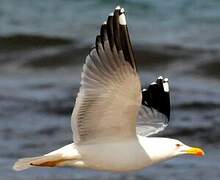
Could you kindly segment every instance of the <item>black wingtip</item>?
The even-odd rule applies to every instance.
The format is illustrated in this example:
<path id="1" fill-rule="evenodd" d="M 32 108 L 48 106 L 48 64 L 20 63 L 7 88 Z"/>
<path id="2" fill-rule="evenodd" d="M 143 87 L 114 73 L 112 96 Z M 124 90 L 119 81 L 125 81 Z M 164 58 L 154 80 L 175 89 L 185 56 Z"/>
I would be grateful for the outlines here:
<path id="1" fill-rule="evenodd" d="M 99 55 L 99 47 L 102 43 L 101 36 L 99 35 L 97 36 L 96 37 L 96 43 L 95 47 L 96 45 L 96 50 Z"/>
<path id="2" fill-rule="evenodd" d="M 122 51 L 124 55 L 125 61 L 126 61 L 131 65 L 134 70 L 136 70 L 136 65 L 130 40 L 129 34 L 126 21 L 125 12 L 124 8 L 119 7 L 121 6 L 116 6 L 116 7 L 113 13 L 110 13 L 108 17 L 107 22 L 102 25 L 100 31 L 100 35 L 97 36 L 96 41 L 102 42 L 102 46 L 106 38 L 109 42 L 109 44 L 112 51 L 114 47 L 115 47 L 117 51 Z M 100 43 L 96 42 L 96 48 L 98 43 L 99 44 Z"/>
<path id="3" fill-rule="evenodd" d="M 125 55 L 125 60 L 130 63 L 130 64 L 133 68 L 134 69 L 136 70 L 136 64 L 132 47 L 129 35 L 129 33 L 126 19 L 125 12 L 124 8 L 121 8 L 119 12 L 119 22 L 120 30 L 121 46 L 123 51 L 124 57 Z"/>
<path id="4" fill-rule="evenodd" d="M 161 75 L 157 80 L 149 85 L 147 89 L 143 89 L 142 92 L 142 105 L 144 105 L 150 108 L 152 108 L 158 110 L 158 111 L 166 116 L 169 121 L 170 117 L 170 102 L 169 89 L 168 78 L 163 78 Z"/>
<path id="5" fill-rule="evenodd" d="M 108 23 L 104 22 L 101 27 L 100 32 L 101 41 L 104 48 L 104 40 L 105 42 L 108 38 L 107 31 L 107 24 Z"/>
<path id="6" fill-rule="evenodd" d="M 117 8 L 121 6 L 117 6 L 115 9 L 113 19 L 113 23 L 114 39 L 116 47 L 116 48 L 119 52 L 122 48 L 121 47 L 121 42 L 120 31 L 119 20 L 120 10 L 121 9 Z"/>

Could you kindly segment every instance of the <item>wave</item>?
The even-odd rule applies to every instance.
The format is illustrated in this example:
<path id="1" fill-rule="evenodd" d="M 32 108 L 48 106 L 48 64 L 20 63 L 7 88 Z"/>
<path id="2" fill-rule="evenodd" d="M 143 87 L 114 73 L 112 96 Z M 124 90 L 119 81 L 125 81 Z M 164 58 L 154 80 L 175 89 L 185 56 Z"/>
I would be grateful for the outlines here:
<path id="1" fill-rule="evenodd" d="M 58 37 L 24 34 L 13 35 L 4 37 L 0 37 L 0 61 L 2 66 L 10 64 L 10 66 L 36 69 L 43 68 L 49 70 L 51 67 L 56 68 L 72 65 L 79 65 L 83 64 L 87 55 L 93 44 L 84 44 L 78 39 L 67 39 Z M 137 60 L 137 64 L 138 68 L 146 70 L 152 70 L 155 68 L 167 68 L 166 71 L 175 72 L 175 63 L 178 63 L 180 73 L 185 73 L 185 71 L 189 72 L 189 68 L 186 64 L 190 64 L 190 71 L 193 76 L 197 74 L 204 76 L 211 76 L 215 78 L 220 76 L 219 72 L 220 65 L 219 60 L 220 56 L 217 49 L 212 49 L 190 48 L 184 46 L 165 44 L 134 44 L 134 53 Z M 201 61 L 201 57 L 210 57 L 207 61 Z M 184 69 L 185 66 L 188 69 Z"/>
<path id="2" fill-rule="evenodd" d="M 179 105 L 176 105 L 175 108 L 182 110 L 194 110 L 192 111 L 199 110 L 213 110 L 218 109 L 220 108 L 220 104 L 213 102 L 209 101 L 211 102 L 205 101 L 207 102 L 202 102 L 194 101 L 196 102 L 183 103 Z"/>
<path id="3" fill-rule="evenodd" d="M 53 37 L 37 35 L 25 34 L 14 34 L 16 35 L 6 36 L 1 36 L 0 39 L 0 49 L 1 51 L 6 50 L 19 50 L 29 48 L 40 48 L 48 46 L 50 46 L 65 45 L 73 43 L 73 40 L 69 39 L 66 39 L 58 37 Z"/>
<path id="4" fill-rule="evenodd" d="M 74 39 L 68 39 L 57 37 L 44 36 L 38 35 L 34 35 L 18 34 L 5 37 L 0 37 L 0 62 L 5 64 L 17 61 L 19 61 L 19 65 L 26 67 L 37 68 L 44 68 L 64 66 L 71 64 L 82 64 L 84 60 L 92 46 L 92 43 L 91 45 L 80 43 L 80 40 Z M 175 61 L 179 59 L 192 57 L 196 51 L 179 46 L 170 45 L 150 44 L 144 44 L 142 45 L 134 45 L 134 53 L 139 64 L 144 68 L 153 67 L 157 65 L 166 65 Z M 16 62 L 12 64 L 16 67 Z"/>
<path id="5" fill-rule="evenodd" d="M 169 132 L 167 131 L 164 132 L 164 136 L 171 138 L 180 139 L 188 139 L 189 142 L 189 139 L 199 142 L 206 145 L 211 144 L 219 145 L 219 132 L 215 126 L 214 123 L 212 126 L 198 127 L 191 127 L 185 128 L 187 127 L 181 128 L 172 128 Z"/>
<path id="6" fill-rule="evenodd" d="M 220 80 L 220 56 L 211 61 L 209 61 L 203 64 L 197 66 L 197 72 L 202 75 L 207 75 L 208 77 L 212 77 L 217 79 Z"/>
<path id="7" fill-rule="evenodd" d="M 39 68 L 39 67 L 44 68 L 50 67 L 50 66 L 54 67 L 59 66 L 66 65 L 73 61 L 73 57 L 77 57 L 82 50 L 84 49 L 77 40 L 73 39 L 67 39 L 58 37 L 54 37 L 37 35 L 22 34 L 13 35 L 4 37 L 0 37 L 0 61 L 2 66 L 10 64 L 12 66 Z"/>

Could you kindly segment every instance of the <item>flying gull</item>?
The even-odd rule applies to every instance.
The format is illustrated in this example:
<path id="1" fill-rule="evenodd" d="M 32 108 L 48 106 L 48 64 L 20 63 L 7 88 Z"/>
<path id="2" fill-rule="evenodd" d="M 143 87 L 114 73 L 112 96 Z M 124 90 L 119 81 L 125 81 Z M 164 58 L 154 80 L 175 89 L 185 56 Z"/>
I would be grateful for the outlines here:
<path id="1" fill-rule="evenodd" d="M 90 52 L 86 59 L 81 76 L 81 86 L 75 104 L 71 119 L 71 123 L 73 132 L 73 138 L 74 142 L 59 149 L 41 156 L 28 158 L 19 159 L 13 166 L 14 170 L 22 170 L 33 167 L 56 167 L 67 166 L 109 171 L 118 172 L 132 171 L 144 168 L 175 157 L 181 155 L 187 154 L 199 156 L 204 156 L 204 150 L 186 145 L 178 140 L 174 139 L 159 137 L 149 137 L 150 135 L 155 134 L 167 127 L 170 117 L 170 104 L 168 79 L 161 76 L 142 91 L 139 77 L 137 72 L 135 59 L 133 53 L 126 21 L 124 9 L 117 6 L 114 11 L 108 16 L 107 21 L 102 24 L 100 33 L 96 38 L 95 46 Z"/>

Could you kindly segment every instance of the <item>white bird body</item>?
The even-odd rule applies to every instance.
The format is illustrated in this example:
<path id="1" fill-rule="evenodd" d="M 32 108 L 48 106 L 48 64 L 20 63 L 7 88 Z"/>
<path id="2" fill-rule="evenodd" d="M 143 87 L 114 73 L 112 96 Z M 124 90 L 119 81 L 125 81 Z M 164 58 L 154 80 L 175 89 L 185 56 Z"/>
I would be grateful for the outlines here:
<path id="1" fill-rule="evenodd" d="M 85 167 L 92 169 L 100 170 L 115 171 L 121 172 L 126 171 L 131 171 L 141 169 L 147 166 L 148 165 L 152 164 L 152 162 L 143 146 L 143 141 L 138 138 L 129 138 L 122 141 L 109 142 L 97 144 L 93 144 L 83 145 L 77 146 L 78 151 L 79 151 L 83 158 L 83 160 Z"/>
<path id="2" fill-rule="evenodd" d="M 156 164 L 160 162 L 174 157 L 173 151 L 169 151 L 174 148 L 169 144 L 179 143 L 179 141 L 174 139 L 154 137 L 149 137 L 137 136 L 137 137 L 125 139 L 122 141 L 105 141 L 105 143 L 97 143 L 99 144 L 90 143 L 81 145 L 77 145 L 73 143 L 65 146 L 55 151 L 49 153 L 31 162 L 36 165 L 44 163 L 44 160 L 48 161 L 46 157 L 58 157 L 58 160 L 54 161 L 54 166 L 69 166 L 83 168 L 88 168 L 97 170 L 101 170 L 119 172 L 124 172 L 138 170 Z"/>
<path id="3" fill-rule="evenodd" d="M 116 7 L 115 12 L 109 16 L 107 21 L 102 25 L 100 33 L 96 39 L 96 47 L 92 49 L 86 59 L 81 77 L 81 86 L 75 104 L 71 120 L 71 124 L 74 135 L 74 143 L 65 146 L 57 150 L 38 157 L 19 159 L 13 167 L 16 171 L 38 166 L 43 167 L 68 166 L 118 172 L 132 171 L 144 168 L 174 157 L 184 154 L 189 154 L 202 156 L 205 153 L 200 149 L 187 146 L 175 139 L 152 137 L 147 137 L 164 129 L 168 124 L 170 113 L 170 107 L 168 79 L 161 76 L 146 89 L 141 90 L 141 85 L 137 71 L 127 28 L 124 9 Z"/>
<path id="4" fill-rule="evenodd" d="M 173 157 L 173 153 L 166 153 L 166 149 L 169 147 L 164 146 L 165 142 L 169 141 L 170 139 L 163 138 L 137 136 L 136 138 L 130 138 L 126 140 L 120 141 L 111 142 L 107 142 L 103 144 L 92 144 L 77 146 L 78 151 L 79 151 L 83 158 L 82 160 L 84 163 L 85 167 L 92 169 L 100 170 L 115 171 L 122 172 L 138 170 L 153 165 L 169 158 Z M 164 143 L 159 148 L 157 143 L 161 142 L 162 138 Z"/>

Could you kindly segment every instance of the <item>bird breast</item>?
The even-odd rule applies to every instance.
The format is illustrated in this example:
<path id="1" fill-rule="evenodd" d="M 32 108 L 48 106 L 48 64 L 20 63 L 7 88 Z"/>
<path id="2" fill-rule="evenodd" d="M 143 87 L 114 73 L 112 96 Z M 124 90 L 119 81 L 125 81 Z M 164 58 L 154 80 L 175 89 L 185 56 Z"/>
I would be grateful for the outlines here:
<path id="1" fill-rule="evenodd" d="M 122 172 L 127 171 L 129 171 L 141 169 L 147 166 L 151 165 L 151 161 L 149 157 L 144 150 L 140 144 L 137 139 L 133 139 L 129 140 L 120 142 L 105 143 L 99 144 L 93 144 L 81 145 L 78 149 L 83 158 L 83 161 L 88 168 L 99 170 L 116 171 Z"/>

